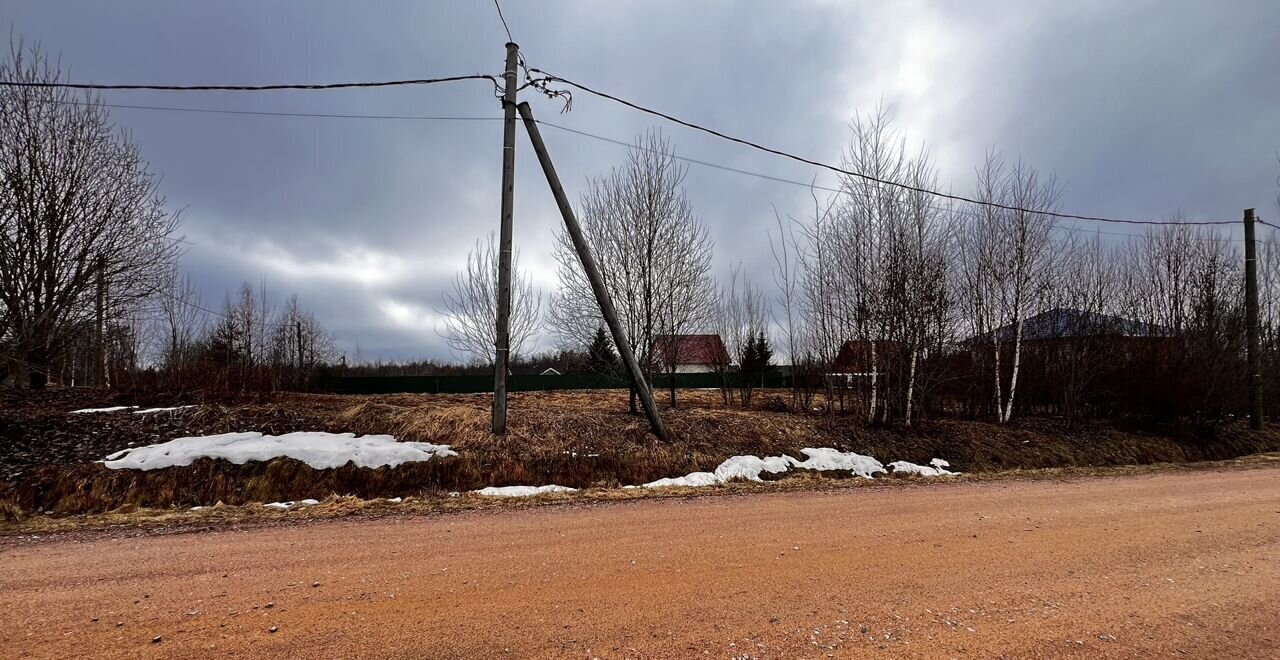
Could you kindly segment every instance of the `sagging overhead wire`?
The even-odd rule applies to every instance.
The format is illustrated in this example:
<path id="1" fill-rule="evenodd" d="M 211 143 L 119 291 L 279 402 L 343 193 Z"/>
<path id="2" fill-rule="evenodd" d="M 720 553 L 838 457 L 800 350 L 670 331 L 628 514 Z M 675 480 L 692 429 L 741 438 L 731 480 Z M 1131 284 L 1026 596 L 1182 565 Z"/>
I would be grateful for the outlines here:
<path id="1" fill-rule="evenodd" d="M 1086 215 L 1025 208 L 933 190 L 888 180 L 807 158 L 730 135 L 641 105 L 537 68 L 525 67 L 526 81 L 520 89 L 531 87 L 551 98 L 564 99 L 563 113 L 571 109 L 572 97 L 569 91 L 549 89 L 549 83 L 558 82 L 650 115 L 751 148 L 839 174 L 945 199 L 1010 211 L 1069 219 L 1131 225 L 1234 225 L 1237 221 L 1178 221 L 1138 220 Z M 502 86 L 497 76 L 485 74 L 470 74 L 437 78 L 315 84 L 225 85 L 98 84 L 92 83 L 0 81 L 0 86 L 97 90 L 212 91 L 324 90 L 422 85 L 469 80 L 488 80 L 494 87 L 495 94 L 502 95 Z M 229 114 L 278 114 L 252 111 L 219 111 Z M 277 113 L 283 116 L 313 116 L 308 113 Z M 178 111 L 215 112 L 211 110 L 174 109 Z M 401 117 L 387 114 L 388 119 Z M 325 113 L 313 113 L 318 117 Z"/>
<path id="2" fill-rule="evenodd" d="M 670 156 L 676 160 L 723 171 L 815 190 L 820 190 L 838 194 L 853 195 L 848 189 L 822 185 L 815 182 L 806 182 L 742 169 L 672 153 Z M 616 139 L 598 135 L 543 120 L 534 120 L 539 124 L 569 133 L 633 149 L 657 153 L 657 151 L 643 146 Z M 1063 225 L 1054 226 L 1055 230 L 1130 238 L 1142 238 L 1142 234 L 1103 231 L 1086 227 Z M 1192 240 L 1209 242 L 1224 241 L 1243 243 L 1243 239 L 1224 237 L 1216 238 L 1196 238 Z M 929 205 L 930 210 L 942 211 L 947 209 L 934 205 Z M 1188 223 L 1170 222 L 1163 224 L 1178 225 Z"/>
<path id="3" fill-rule="evenodd" d="M 378 88 L 408 86 L 417 86 L 471 80 L 486 80 L 493 84 L 496 89 L 501 89 L 498 76 L 478 73 L 434 78 L 408 79 L 381 81 L 328 83 L 313 84 L 299 83 L 256 85 L 170 85 L 148 84 L 110 84 L 28 81 L 0 81 L 0 86 L 34 88 L 51 88 L 114 91 L 263 91 L 302 90 L 308 91 L 362 88 Z"/>
<path id="4" fill-rule="evenodd" d="M 1060 218 L 1121 224 L 1144 225 L 1225 225 L 1236 224 L 1237 221 L 1185 221 L 1177 222 L 1150 220 L 1138 220 L 1104 217 L 1025 208 L 917 187 L 909 184 L 881 179 L 874 176 L 807 158 L 730 135 L 627 100 L 537 68 L 530 68 L 531 73 L 540 74 L 545 81 L 563 83 L 598 97 L 606 99 L 644 113 L 754 149 L 833 172 L 936 197 L 1015 212 L 1045 215 Z"/>
<path id="5" fill-rule="evenodd" d="M 247 115 L 256 116 L 321 118 L 429 121 L 488 121 L 501 120 L 502 117 L 467 116 L 457 115 L 393 115 L 371 114 L 323 113 L 239 110 L 169 106 L 105 103 L 96 103 L 100 107 L 205 114 Z M 80 101 L 55 101 L 55 103 L 74 105 L 96 105 L 92 103 Z"/>
<path id="6" fill-rule="evenodd" d="M 151 287 L 148 293 L 155 293 L 160 294 L 169 299 L 180 304 L 212 316 L 235 322 L 241 321 L 229 315 L 216 311 L 180 297 L 165 289 L 160 287 Z M 292 327 L 291 323 L 282 323 L 261 321 L 255 325 L 265 328 L 270 328 L 275 329 Z"/>
<path id="7" fill-rule="evenodd" d="M 494 3 L 503 28 L 508 38 L 508 42 L 514 42 L 514 39 L 503 13 L 499 0 L 494 0 Z"/>
<path id="8" fill-rule="evenodd" d="M 282 117 L 420 121 L 502 121 L 501 116 L 401 115 L 288 112 L 280 111 L 259 111 L 128 104 L 99 103 L 102 107 L 140 110 L 206 114 Z M 681 155 L 671 154 L 676 160 L 700 166 L 740 175 L 816 190 L 840 194 L 851 194 L 846 189 L 781 177 Z M 600 141 L 631 149 L 650 150 L 645 147 L 633 143 L 588 132 L 545 120 L 537 119 L 536 123 L 567 133 Z M 1141 236 L 1141 234 L 1102 231 L 1083 227 L 1060 225 L 1056 229 L 1073 232 L 1132 238 Z M 1223 240 L 1242 243 L 1243 240 L 1224 237 L 1220 239 L 1196 239 L 1201 240 Z M 63 104 L 86 105 L 84 101 L 58 101 Z M 1280 228 L 1259 218 L 1259 223 Z M 1173 226 L 1186 223 L 1172 222 Z"/>

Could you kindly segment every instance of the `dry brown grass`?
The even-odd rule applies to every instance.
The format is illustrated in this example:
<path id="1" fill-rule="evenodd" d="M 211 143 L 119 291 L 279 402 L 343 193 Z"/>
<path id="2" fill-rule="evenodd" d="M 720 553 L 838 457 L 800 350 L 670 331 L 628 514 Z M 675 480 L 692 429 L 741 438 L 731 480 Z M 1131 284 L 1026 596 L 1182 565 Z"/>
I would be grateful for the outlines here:
<path id="1" fill-rule="evenodd" d="M 364 499 L 410 495 L 429 496 L 496 485 L 559 485 L 601 489 L 712 469 L 730 455 L 799 455 L 799 448 L 825 446 L 872 455 L 883 461 L 902 460 L 924 463 L 934 456 L 946 458 L 961 472 L 978 472 L 1201 461 L 1280 449 L 1280 434 L 1273 428 L 1259 435 L 1231 426 L 1213 442 L 1121 431 L 1103 426 L 1068 432 L 1059 422 L 1023 419 L 1009 426 L 950 420 L 930 422 L 911 429 L 870 427 L 850 417 L 836 417 L 834 425 L 819 415 L 724 407 L 716 391 L 681 391 L 679 408 L 663 412 L 675 440 L 663 443 L 650 435 L 643 417 L 628 414 L 626 391 L 516 393 L 511 396 L 507 436 L 489 434 L 489 398 L 481 395 L 401 395 L 381 396 L 283 395 L 275 399 L 228 405 L 208 404 L 178 420 L 187 435 L 252 430 L 275 434 L 304 430 L 393 435 L 401 439 L 452 445 L 461 455 L 393 468 L 316 470 L 289 459 L 238 466 L 205 459 L 188 466 L 154 471 L 110 470 L 93 463 L 42 468 L 0 490 L 1 515 L 51 511 L 58 515 L 110 511 L 125 506 L 186 508 L 220 501 L 228 504 L 351 495 Z"/>
<path id="2" fill-rule="evenodd" d="M 654 499 L 679 499 L 749 495 L 753 494 L 928 487 L 1015 480 L 1041 480 L 1066 481 L 1090 478 L 1111 478 L 1176 471 L 1256 469 L 1280 467 L 1280 451 L 1220 461 L 1096 467 L 1066 467 L 962 474 L 942 480 L 900 475 L 884 479 L 838 478 L 814 473 L 794 472 L 779 480 L 760 482 L 735 482 L 700 488 L 626 489 L 590 489 L 568 494 L 557 493 L 525 498 L 490 498 L 468 495 L 453 497 L 405 497 L 402 503 L 332 494 L 315 506 L 282 511 L 264 508 L 258 500 L 235 506 L 220 502 L 197 511 L 172 506 L 152 508 L 128 506 L 105 513 L 64 516 L 25 516 L 0 522 L 0 546 L 35 534 L 46 540 L 74 534 L 89 538 L 146 533 L 185 533 L 233 527 L 239 529 L 275 525 L 302 525 L 340 518 L 370 519 L 391 516 L 433 516 L 482 511 L 510 510 L 549 506 L 594 506 Z"/>

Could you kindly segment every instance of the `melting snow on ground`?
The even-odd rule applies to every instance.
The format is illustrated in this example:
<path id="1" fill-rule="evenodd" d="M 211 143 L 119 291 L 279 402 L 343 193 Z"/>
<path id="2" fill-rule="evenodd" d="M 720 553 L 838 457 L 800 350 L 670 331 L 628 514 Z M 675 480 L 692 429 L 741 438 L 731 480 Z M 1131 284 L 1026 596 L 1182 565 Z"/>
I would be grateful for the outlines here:
<path id="1" fill-rule="evenodd" d="M 695 472 L 683 477 L 669 478 L 664 478 L 641 485 L 640 487 L 645 488 L 673 487 L 677 486 L 686 487 L 698 487 L 712 485 L 725 482 L 713 473 L 705 472 Z"/>
<path id="2" fill-rule="evenodd" d="M 281 510 L 287 510 L 297 506 L 311 506 L 318 505 L 320 501 L 313 499 L 304 499 L 296 502 L 292 501 L 282 502 L 275 502 L 267 503 L 263 505 L 266 508 Z"/>
<path id="3" fill-rule="evenodd" d="M 761 481 L 760 475 L 765 472 L 776 474 L 792 469 L 804 469 L 822 471 L 846 471 L 858 476 L 870 479 L 876 474 L 887 474 L 885 466 L 875 458 L 851 452 L 843 452 L 830 448 L 805 448 L 800 451 L 807 457 L 803 462 L 788 456 L 778 456 L 761 458 L 749 455 L 735 456 L 725 461 L 712 472 L 695 472 L 682 477 L 660 479 L 637 487 L 644 488 L 654 488 L 680 486 L 687 487 L 698 487 L 719 484 L 738 478 Z M 950 465 L 944 460 L 936 458 L 931 461 L 931 466 L 922 466 L 902 461 L 890 463 L 895 473 L 928 476 L 941 476 L 957 474 L 944 469 Z"/>
<path id="4" fill-rule="evenodd" d="M 148 414 L 181 410 L 196 407 L 195 405 L 181 405 L 183 406 L 149 408 L 145 409 L 136 410 L 131 414 Z"/>
<path id="5" fill-rule="evenodd" d="M 102 462 L 108 468 L 150 470 L 167 467 L 188 465 L 200 458 L 224 459 L 236 464 L 286 457 L 297 459 L 316 469 L 338 468 L 350 462 L 359 467 L 393 467 L 410 462 L 426 461 L 434 457 L 457 456 L 448 446 L 419 442 L 399 442 L 391 435 L 367 435 L 358 437 L 351 433 L 299 432 L 275 436 L 254 432 L 242 432 L 205 436 L 179 438 L 165 443 L 122 450 L 105 457 Z"/>
<path id="6" fill-rule="evenodd" d="M 83 414 L 106 413 L 132 409 L 137 408 L 136 406 L 121 405 L 123 406 L 118 406 L 99 408 L 89 408 L 70 411 L 70 414 Z"/>
<path id="7" fill-rule="evenodd" d="M 548 493 L 561 493 L 576 492 L 577 489 L 558 485 L 546 485 L 537 487 L 527 486 L 489 487 L 473 491 L 476 495 L 491 497 L 525 497 Z"/>
<path id="8" fill-rule="evenodd" d="M 957 473 L 944 469 L 950 465 L 944 460 L 935 458 L 931 462 L 931 466 L 924 466 L 904 461 L 896 461 L 889 464 L 895 474 L 911 474 L 929 477 L 955 475 Z"/>
<path id="9" fill-rule="evenodd" d="M 874 473 L 885 473 L 886 471 L 882 463 L 872 457 L 858 454 L 853 452 L 842 452 L 829 448 L 805 448 L 800 451 L 808 457 L 805 461 L 793 461 L 796 468 L 823 471 L 848 471 L 865 478 L 873 478 Z"/>
<path id="10" fill-rule="evenodd" d="M 140 409 L 135 405 L 123 405 L 101 408 L 89 408 L 70 411 L 70 414 L 85 414 L 117 412 L 127 410 L 132 410 L 134 414 L 147 414 L 180 410 L 196 407 L 195 405 L 185 405 L 169 407 L 159 407 Z"/>
<path id="11" fill-rule="evenodd" d="M 760 474 L 766 472 L 775 474 L 787 471 L 790 464 L 795 461 L 789 457 L 783 456 L 760 458 L 754 456 L 746 455 L 730 457 L 715 469 L 714 476 L 721 481 L 725 481 L 735 478 L 743 478 L 755 481 L 761 481 Z"/>

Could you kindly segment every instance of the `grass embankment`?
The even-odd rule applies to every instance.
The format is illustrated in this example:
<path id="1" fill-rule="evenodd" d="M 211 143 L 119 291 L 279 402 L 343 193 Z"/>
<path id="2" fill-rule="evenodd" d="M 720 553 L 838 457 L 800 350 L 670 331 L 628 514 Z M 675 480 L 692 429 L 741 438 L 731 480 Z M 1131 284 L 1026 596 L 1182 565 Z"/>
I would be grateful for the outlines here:
<path id="1" fill-rule="evenodd" d="M 1253 434 L 1235 425 L 1220 428 L 1213 439 L 1126 431 L 1096 425 L 1067 432 L 1060 422 L 1030 418 L 1006 425 L 950 420 L 928 422 L 911 429 L 869 427 L 851 418 L 836 418 L 834 425 L 819 415 L 723 407 L 716 392 L 680 392 L 680 408 L 663 412 L 676 441 L 664 443 L 649 435 L 643 418 L 627 415 L 625 391 L 519 393 L 511 396 L 507 436 L 490 435 L 488 397 L 480 395 L 425 395 L 353 396 L 285 394 L 203 404 L 197 408 L 152 415 L 121 413 L 67 415 L 73 408 L 124 403 L 149 405 L 196 401 L 107 398 L 82 391 L 34 396 L 10 395 L 0 419 L 6 456 L 0 456 L 0 505 L 10 518 L 48 510 L 63 515 L 148 507 L 182 507 L 352 495 L 363 498 L 438 495 L 488 486 L 557 484 L 581 488 L 607 488 L 711 469 L 734 454 L 799 456 L 801 447 L 829 447 L 871 455 L 885 462 L 900 459 L 924 464 L 932 457 L 946 458 L 958 471 L 971 472 L 1207 461 L 1280 450 L 1280 433 L 1273 429 Z M 204 459 L 187 466 L 150 471 L 111 470 L 92 462 L 120 449 L 192 435 L 252 430 L 275 434 L 296 431 L 322 431 L 393 435 L 400 439 L 451 445 L 460 456 L 389 468 L 316 470 L 290 459 L 240 465 Z"/>

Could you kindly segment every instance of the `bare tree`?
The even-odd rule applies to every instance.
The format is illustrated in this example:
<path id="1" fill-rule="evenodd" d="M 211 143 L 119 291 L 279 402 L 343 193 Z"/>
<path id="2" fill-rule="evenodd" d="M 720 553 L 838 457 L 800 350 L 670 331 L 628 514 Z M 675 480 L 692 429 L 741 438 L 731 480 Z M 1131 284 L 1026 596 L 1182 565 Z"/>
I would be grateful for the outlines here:
<path id="1" fill-rule="evenodd" d="M 771 254 L 774 260 L 773 280 L 779 292 L 774 309 L 781 308 L 783 316 L 779 321 L 783 325 L 786 341 L 787 360 L 791 365 L 791 406 L 794 410 L 800 403 L 800 376 L 798 366 L 802 357 L 799 343 L 803 330 L 799 327 L 803 320 L 799 315 L 800 292 L 798 288 L 803 264 L 798 253 L 793 221 L 784 224 L 775 206 L 774 213 L 778 228 L 778 235 L 776 242 L 771 231 L 769 235 Z"/>
<path id="2" fill-rule="evenodd" d="M 598 262 L 627 338 L 643 369 L 651 376 L 662 366 L 671 376 L 671 405 L 675 405 L 675 360 L 660 361 L 656 353 L 672 346 L 658 346 L 659 339 L 675 344 L 677 337 L 711 322 L 714 285 L 710 273 L 713 244 L 706 230 L 694 214 L 682 188 L 686 169 L 680 164 L 668 140 L 655 130 L 639 135 L 624 164 L 606 176 L 593 179 L 581 199 L 579 216 L 584 234 Z M 549 306 L 549 322 L 566 343 L 582 346 L 589 344 L 593 332 L 603 323 L 596 301 L 567 234 L 562 229 L 557 238 L 556 254 L 560 287 Z M 635 412 L 635 391 L 631 394 L 631 410 Z"/>
<path id="3" fill-rule="evenodd" d="M 333 338 L 320 324 L 313 313 L 300 307 L 297 296 L 293 295 L 288 299 L 273 325 L 270 339 L 272 372 L 278 386 L 292 373 L 291 383 L 295 388 L 304 389 L 318 366 L 329 363 L 337 357 L 337 350 Z"/>
<path id="4" fill-rule="evenodd" d="M 1102 371 L 1117 359 L 1113 338 L 1130 334 L 1135 328 L 1124 327 L 1121 318 L 1109 314 L 1114 310 L 1119 291 L 1118 262 L 1112 251 L 1105 248 L 1099 235 L 1080 237 L 1073 235 L 1058 242 L 1056 250 L 1063 256 L 1053 289 L 1055 303 L 1052 307 L 1059 310 L 1062 317 L 1059 330 L 1063 336 L 1057 349 L 1047 353 L 1048 366 L 1057 376 L 1057 387 L 1061 393 L 1062 412 L 1069 426 L 1075 425 L 1083 416 L 1086 396 L 1096 388 Z"/>
<path id="5" fill-rule="evenodd" d="M 172 236 L 178 225 L 177 215 L 167 212 L 156 190 L 156 180 L 127 135 L 115 130 L 100 99 L 88 93 L 81 97 L 63 87 L 9 87 L 0 88 L 0 331 L 9 338 L 7 350 L 27 368 L 31 388 L 44 387 L 51 366 L 78 331 L 95 318 L 97 290 L 109 287 L 112 309 L 127 308 L 150 295 L 165 278 L 178 252 Z M 49 61 L 36 45 L 27 49 L 20 41 L 12 44 L 9 60 L 0 65 L 0 78 L 25 83 L 57 83 L 63 75 L 57 62 Z"/>
<path id="6" fill-rule="evenodd" d="M 837 201 L 834 196 L 824 203 L 811 188 L 813 211 L 805 223 L 798 223 L 800 239 L 798 255 L 802 264 L 800 312 L 806 319 L 803 325 L 804 333 L 801 342 L 804 348 L 807 376 L 820 377 L 825 396 L 824 407 L 830 425 L 834 423 L 836 383 L 831 375 L 845 332 L 843 322 L 849 316 L 844 308 L 847 298 L 838 295 L 841 284 L 838 280 L 837 264 L 833 246 L 836 233 L 834 211 Z"/>
<path id="7" fill-rule="evenodd" d="M 994 383 L 993 403 L 998 421 L 1007 423 L 1011 417 L 1019 379 L 1024 325 L 1048 284 L 1052 253 L 1050 237 L 1055 225 L 1055 216 L 1049 214 L 1055 209 L 1061 191 L 1053 176 L 1043 177 L 1036 169 L 1021 161 L 1009 168 L 998 154 L 991 153 L 978 172 L 977 197 L 982 203 L 974 212 L 969 230 L 963 234 L 966 279 L 970 285 L 969 302 L 978 332 L 991 346 L 992 369 L 990 373 Z M 1011 360 L 1007 388 L 1004 383 L 1003 350 L 1008 345 Z"/>
<path id="8" fill-rule="evenodd" d="M 763 292 L 742 273 L 741 263 L 730 268 L 728 280 L 720 285 L 718 299 L 715 327 L 725 343 L 734 361 L 740 368 L 746 364 L 748 354 L 753 350 L 752 345 L 756 338 L 768 332 L 768 306 Z M 743 407 L 748 406 L 755 383 L 749 378 L 738 377 L 739 401 Z M 729 365 L 720 365 L 724 367 L 721 373 L 722 396 L 726 405 L 732 402 L 732 386 Z"/>
<path id="9" fill-rule="evenodd" d="M 909 157 L 904 137 L 892 128 L 890 113 L 882 108 L 873 114 L 855 116 L 843 158 L 845 168 L 863 175 L 842 177 L 840 193 L 823 209 L 816 199 L 812 223 L 805 226 L 805 314 L 816 348 L 829 370 L 846 372 L 827 378 L 829 408 L 837 401 L 843 411 L 846 391 L 852 388 L 862 394 L 866 420 L 883 422 L 898 415 L 909 425 L 915 413 L 924 366 L 921 362 L 927 348 L 935 347 L 947 328 L 950 299 L 948 292 L 953 216 L 950 207 L 938 206 L 924 190 L 936 187 L 936 179 L 926 151 Z"/>
<path id="10" fill-rule="evenodd" d="M 171 271 L 156 297 L 156 333 L 161 341 L 159 360 L 168 376 L 172 385 L 180 388 L 184 386 L 189 371 L 194 368 L 198 353 L 198 341 L 203 333 L 207 315 L 201 308 L 199 292 L 189 274 L 179 275 L 176 269 Z"/>
<path id="11" fill-rule="evenodd" d="M 468 254 L 466 267 L 454 276 L 452 291 L 445 292 L 445 315 L 443 336 L 451 349 L 458 354 L 469 357 L 475 363 L 493 365 L 496 342 L 498 249 L 492 231 L 484 240 L 477 240 L 475 246 Z M 511 361 L 515 362 L 538 335 L 541 317 L 541 293 L 535 290 L 530 276 L 519 268 L 519 250 L 512 254 L 512 286 L 509 343 Z"/>

